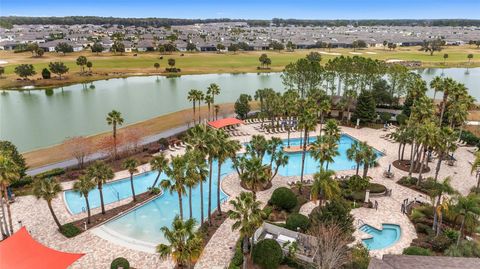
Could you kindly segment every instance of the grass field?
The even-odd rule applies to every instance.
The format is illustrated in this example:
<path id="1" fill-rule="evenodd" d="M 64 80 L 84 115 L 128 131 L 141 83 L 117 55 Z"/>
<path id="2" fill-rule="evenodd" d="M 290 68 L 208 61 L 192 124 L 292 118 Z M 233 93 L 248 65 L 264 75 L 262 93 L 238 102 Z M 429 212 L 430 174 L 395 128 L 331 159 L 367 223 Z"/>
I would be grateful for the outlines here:
<path id="1" fill-rule="evenodd" d="M 347 56 L 357 55 L 382 60 L 392 59 L 421 61 L 424 67 L 463 67 L 468 66 L 473 67 L 480 66 L 480 50 L 472 46 L 461 46 L 459 47 L 449 47 L 431 56 L 427 53 L 419 51 L 418 47 L 400 48 L 394 51 L 385 50 L 381 48 L 373 48 L 357 50 L 354 55 L 352 50 L 342 49 L 333 49 L 329 52 L 325 50 L 297 50 L 293 52 L 275 52 L 271 51 L 265 52 L 258 51 L 250 52 L 224 53 L 185 53 L 182 57 L 180 52 L 165 56 L 160 60 L 160 54 L 156 52 L 140 53 L 136 57 L 131 53 L 127 53 L 122 56 L 109 53 L 104 53 L 97 55 L 88 51 L 73 53 L 65 55 L 54 53 L 46 53 L 42 58 L 33 58 L 30 53 L 14 53 L 4 51 L 0 52 L 0 60 L 8 62 L 5 66 L 5 78 L 0 80 L 0 88 L 13 88 L 27 85 L 46 86 L 51 86 L 133 75 L 139 75 L 156 74 L 157 72 L 153 66 L 157 61 L 160 65 L 159 72 L 166 67 L 169 58 L 174 58 L 177 62 L 176 66 L 181 69 L 183 74 L 224 73 L 257 72 L 256 68 L 259 64 L 258 57 L 263 53 L 267 53 L 272 60 L 271 71 L 281 71 L 289 63 L 304 56 L 311 51 L 322 51 L 323 63 L 336 56 L 330 54 L 339 54 Z M 39 80 L 41 71 L 52 61 L 61 61 L 66 63 L 70 70 L 65 79 Z M 31 81 L 18 81 L 14 71 L 15 66 L 26 63 L 33 64 L 37 72 Z M 80 68 L 75 63 L 76 58 L 81 55 L 85 55 L 93 64 L 93 74 L 89 76 L 83 76 L 79 74 Z M 469 53 L 474 54 L 473 60 L 469 63 L 467 57 Z M 444 52 L 450 55 L 444 64 L 443 56 Z"/>

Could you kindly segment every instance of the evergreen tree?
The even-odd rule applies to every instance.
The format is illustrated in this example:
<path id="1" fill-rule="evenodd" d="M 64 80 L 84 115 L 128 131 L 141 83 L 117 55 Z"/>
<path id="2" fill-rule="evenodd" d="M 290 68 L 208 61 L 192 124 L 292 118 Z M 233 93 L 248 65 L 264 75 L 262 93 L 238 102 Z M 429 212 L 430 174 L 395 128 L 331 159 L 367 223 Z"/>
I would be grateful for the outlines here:
<path id="1" fill-rule="evenodd" d="M 376 118 L 376 114 L 375 110 L 376 106 L 375 99 L 371 92 L 369 91 L 362 91 L 359 96 L 357 100 L 357 103 L 356 108 L 354 114 L 354 120 L 359 119 L 363 122 L 371 122 L 375 120 Z"/>

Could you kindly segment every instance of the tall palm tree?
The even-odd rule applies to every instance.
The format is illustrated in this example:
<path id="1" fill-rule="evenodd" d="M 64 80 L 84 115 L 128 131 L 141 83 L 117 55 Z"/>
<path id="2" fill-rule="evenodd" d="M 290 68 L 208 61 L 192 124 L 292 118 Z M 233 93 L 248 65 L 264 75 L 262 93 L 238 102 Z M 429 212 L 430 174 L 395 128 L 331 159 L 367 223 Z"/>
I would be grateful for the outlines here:
<path id="1" fill-rule="evenodd" d="M 304 174 L 305 164 L 305 160 L 307 149 L 307 144 L 309 136 L 309 132 L 315 130 L 317 122 L 316 116 L 314 110 L 308 104 L 306 108 L 299 116 L 299 120 L 298 124 L 299 126 L 303 131 L 303 137 L 302 154 L 301 175 L 300 180 L 303 184 Z M 301 192 L 301 188 L 299 191 Z"/>
<path id="2" fill-rule="evenodd" d="M 158 174 L 151 188 L 155 188 L 158 180 L 161 174 L 168 165 L 169 161 L 168 160 L 162 152 L 161 154 L 154 156 L 150 161 L 150 165 L 152 170 L 156 170 Z"/>
<path id="3" fill-rule="evenodd" d="M 189 156 L 189 160 L 187 163 L 186 177 L 185 181 L 185 185 L 188 189 L 188 193 L 189 213 L 189 217 L 191 220 L 193 216 L 192 205 L 192 189 L 197 186 L 197 184 L 201 183 L 201 181 L 199 181 L 199 177 L 197 176 L 195 164 L 194 160 L 190 161 L 191 156 L 190 158 Z"/>
<path id="4" fill-rule="evenodd" d="M 193 120 L 194 124 L 196 123 L 196 119 L 195 114 L 196 114 L 196 110 L 197 94 L 198 90 L 192 89 L 188 92 L 187 100 L 188 98 L 188 101 L 192 102 L 193 108 Z"/>
<path id="5" fill-rule="evenodd" d="M 467 219 L 473 219 L 477 218 L 480 214 L 480 196 L 471 194 L 467 196 L 460 196 L 458 197 L 458 201 L 455 207 L 455 211 L 461 216 L 463 217 L 462 219 L 459 236 L 458 235 L 457 242 L 457 246 L 458 246 L 463 235 L 464 226 Z"/>
<path id="6" fill-rule="evenodd" d="M 220 146 L 217 154 L 217 210 L 219 215 L 222 214 L 220 197 L 221 181 L 221 167 L 224 162 L 229 158 L 235 155 L 241 148 L 240 143 L 236 140 L 228 140 L 228 135 L 223 131 L 219 129 L 217 136 L 218 142 Z"/>
<path id="7" fill-rule="evenodd" d="M 436 98 L 436 95 L 438 91 L 441 91 L 443 79 L 441 77 L 437 76 L 430 82 L 430 89 L 431 87 L 434 91 L 434 93 L 433 100 L 437 99 Z"/>
<path id="8" fill-rule="evenodd" d="M 215 96 L 220 94 L 220 89 L 219 85 L 218 85 L 214 83 L 210 84 L 207 90 L 207 94 L 211 96 L 212 98 L 212 106 L 215 106 Z"/>
<path id="9" fill-rule="evenodd" d="M 85 199 L 87 210 L 88 215 L 87 222 L 89 225 L 91 222 L 91 213 L 89 201 L 88 196 L 90 191 L 94 189 L 96 185 L 94 181 L 89 176 L 85 175 L 81 176 L 80 176 L 78 181 L 76 181 L 73 185 L 73 190 L 78 193 L 85 198 Z"/>
<path id="10" fill-rule="evenodd" d="M 52 178 L 42 178 L 44 179 L 39 179 L 34 182 L 33 188 L 33 192 L 37 199 L 43 198 L 46 201 L 51 214 L 59 230 L 61 229 L 61 225 L 53 209 L 52 204 L 53 199 L 57 197 L 60 192 L 62 192 L 62 187 L 56 179 Z"/>
<path id="11" fill-rule="evenodd" d="M 5 226 L 9 227 L 10 235 L 13 234 L 13 225 L 10 206 L 8 195 L 8 191 L 7 190 L 12 181 L 20 177 L 20 176 L 17 164 L 12 160 L 12 158 L 5 154 L 0 154 L 0 187 L 3 195 L 4 196 L 0 195 L 0 199 L 2 203 L 5 198 L 8 217 L 9 225 Z M 3 204 L 2 207 L 3 210 Z"/>
<path id="12" fill-rule="evenodd" d="M 195 151 L 190 161 L 194 163 L 195 165 L 195 172 L 193 176 L 197 178 L 198 183 L 200 186 L 200 200 L 201 224 L 202 226 L 205 219 L 204 216 L 204 198 L 203 185 L 206 181 L 209 173 L 205 156 L 202 152 Z"/>
<path id="13" fill-rule="evenodd" d="M 201 102 L 205 100 L 205 95 L 202 91 L 198 90 L 200 91 L 197 91 L 196 95 L 197 99 L 196 97 L 198 104 L 198 111 L 199 109 L 198 118 L 198 122 L 200 125 L 201 121 Z"/>
<path id="14" fill-rule="evenodd" d="M 322 206 L 324 201 L 330 200 L 340 195 L 341 191 L 338 182 L 333 179 L 333 176 L 336 174 L 330 170 L 322 170 L 319 172 L 314 174 L 314 181 L 311 190 L 311 197 L 313 201 L 320 200 L 320 206 Z"/>
<path id="15" fill-rule="evenodd" d="M 257 228 L 261 226 L 265 217 L 265 214 L 260 208 L 261 203 L 255 199 L 255 196 L 251 193 L 245 192 L 241 192 L 239 196 L 235 197 L 235 200 L 231 200 L 230 203 L 234 209 L 228 211 L 228 215 L 230 219 L 234 220 L 235 222 L 232 226 L 232 230 L 239 230 L 240 234 L 243 239 L 243 269 L 247 269 L 247 260 L 246 256 L 248 253 L 248 246 L 249 238 L 253 236 Z"/>
<path id="16" fill-rule="evenodd" d="M 121 126 L 123 124 L 124 120 L 121 115 L 121 113 L 115 110 L 113 110 L 107 114 L 106 120 L 108 125 L 112 125 L 113 130 L 112 128 L 114 143 L 114 157 L 116 160 L 117 156 L 117 126 Z"/>
<path id="17" fill-rule="evenodd" d="M 357 177 L 359 175 L 359 171 L 360 165 L 363 159 L 361 147 L 360 142 L 356 141 L 354 141 L 349 149 L 347 149 L 347 156 L 348 160 L 353 161 L 356 163 L 356 173 Z"/>
<path id="18" fill-rule="evenodd" d="M 114 174 L 112 168 L 108 166 L 105 162 L 101 161 L 97 161 L 90 165 L 87 169 L 87 175 L 92 178 L 97 185 L 99 192 L 100 197 L 102 214 L 105 214 L 105 209 L 103 195 L 103 184 L 104 184 L 109 180 L 113 179 L 114 178 Z"/>
<path id="19" fill-rule="evenodd" d="M 138 160 L 137 160 L 133 158 L 127 158 L 129 159 L 125 159 L 122 164 L 123 169 L 127 169 L 130 175 L 131 190 L 132 192 L 133 201 L 136 201 L 135 189 L 134 188 L 133 177 L 134 173 L 137 173 L 138 171 L 137 167 L 139 164 Z"/>
<path id="20" fill-rule="evenodd" d="M 185 190 L 186 182 L 186 161 L 187 161 L 185 156 L 173 156 L 171 162 L 171 166 L 169 166 L 165 169 L 165 173 L 170 179 L 162 180 L 160 184 L 163 190 L 167 190 L 172 194 L 176 192 L 178 196 L 179 204 L 180 218 L 183 219 L 183 211 L 182 196 L 186 194 L 186 188 Z"/>
<path id="21" fill-rule="evenodd" d="M 451 186 L 450 181 L 451 183 L 451 177 L 447 177 L 440 183 L 438 182 L 434 184 L 429 194 L 433 198 L 432 203 L 434 211 L 434 219 L 432 229 L 437 231 L 437 235 L 440 233 L 441 229 L 441 225 L 437 224 L 440 222 L 439 219 L 439 215 L 436 209 L 437 208 L 441 205 L 441 201 L 443 200 L 443 195 L 445 194 L 452 195 L 458 192 Z"/>
<path id="22" fill-rule="evenodd" d="M 256 193 L 259 188 L 264 185 L 269 181 L 270 175 L 267 171 L 270 171 L 267 167 L 262 164 L 262 160 L 256 156 L 251 158 L 246 158 L 244 162 L 244 166 L 243 171 L 240 176 L 240 179 L 247 188 L 251 190 L 254 196 L 256 197 Z"/>
<path id="23" fill-rule="evenodd" d="M 477 195 L 480 191 L 480 152 L 477 152 L 475 155 L 475 159 L 473 163 L 472 164 L 471 170 L 471 174 L 476 173 L 477 181 L 475 192 Z"/>
<path id="24" fill-rule="evenodd" d="M 375 150 L 365 142 L 361 142 L 363 143 L 360 143 L 362 159 L 361 163 L 363 163 L 363 177 L 366 178 L 368 174 L 368 171 L 370 167 L 374 167 L 377 163 L 377 156 Z"/>
<path id="25" fill-rule="evenodd" d="M 211 115 L 210 111 L 211 113 L 211 106 L 213 102 L 213 96 L 209 94 L 207 94 L 204 99 L 206 104 L 207 104 L 208 111 L 208 115 L 207 119 L 210 120 Z"/>
<path id="26" fill-rule="evenodd" d="M 189 219 L 183 222 L 182 218 L 177 215 L 174 219 L 172 225 L 172 229 L 164 225 L 161 229 L 165 238 L 169 243 L 169 245 L 163 244 L 159 244 L 157 247 L 157 251 L 162 259 L 165 259 L 170 256 L 177 266 L 182 268 L 186 266 L 191 269 L 193 263 L 200 257 L 203 245 L 203 237 L 197 232 L 195 232 L 196 221 L 193 219 Z"/>
<path id="27" fill-rule="evenodd" d="M 332 119 L 330 119 L 326 121 L 324 131 L 325 135 L 327 135 L 333 137 L 338 141 L 340 139 L 341 135 L 341 131 L 336 120 Z"/>
<path id="28" fill-rule="evenodd" d="M 323 99 L 319 104 L 317 108 L 317 109 L 320 114 L 320 127 L 319 136 L 322 136 L 323 125 L 324 121 L 324 116 L 331 111 L 331 103 L 330 99 Z"/>

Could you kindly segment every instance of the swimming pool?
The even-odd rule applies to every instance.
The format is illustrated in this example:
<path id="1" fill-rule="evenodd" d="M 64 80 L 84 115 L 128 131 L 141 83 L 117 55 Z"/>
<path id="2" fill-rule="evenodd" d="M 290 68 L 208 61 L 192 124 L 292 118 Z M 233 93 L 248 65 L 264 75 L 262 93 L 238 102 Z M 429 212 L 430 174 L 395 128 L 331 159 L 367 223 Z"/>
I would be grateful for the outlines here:
<path id="1" fill-rule="evenodd" d="M 176 193 L 165 192 L 163 195 L 128 213 L 105 224 L 104 227 L 112 230 L 116 233 L 134 239 L 157 244 L 164 240 L 160 228 L 164 226 L 170 226 L 174 216 L 179 213 L 178 198 Z M 130 180 L 128 178 L 104 184 L 104 201 L 106 205 L 126 198 L 131 197 Z M 354 169 L 355 163 L 346 159 L 346 152 L 355 139 L 347 135 L 342 135 L 339 144 L 339 156 L 334 158 L 334 163 L 329 165 L 329 169 L 336 170 L 345 170 Z M 302 152 L 297 153 L 288 153 L 289 159 L 288 165 L 279 169 L 279 174 L 283 176 L 300 176 Z M 72 213 L 79 213 L 86 208 L 84 198 L 70 190 L 65 192 L 65 199 L 67 206 Z M 157 175 L 156 171 L 138 175 L 134 177 L 134 182 L 136 193 L 146 192 L 153 183 Z M 200 188 L 198 185 L 192 192 L 193 210 L 193 216 L 199 223 L 200 217 Z M 217 165 L 216 160 L 213 165 L 212 188 L 212 212 L 215 208 L 217 196 L 216 192 L 217 184 Z M 305 174 L 312 174 L 318 171 L 318 163 L 307 153 L 305 163 Z M 89 193 L 89 200 L 91 208 L 100 207 L 99 191 L 95 189 Z M 231 160 L 227 160 L 222 166 L 221 177 L 234 172 Z M 203 184 L 204 194 L 204 212 L 206 218 L 208 203 L 208 181 Z M 183 199 L 184 218 L 189 216 L 188 194 Z M 290 145 L 300 145 L 301 138 L 291 138 Z M 225 200 L 228 196 L 221 191 L 220 199 Z M 269 164 L 270 156 L 266 155 L 264 161 Z M 166 175 L 162 174 L 159 180 L 166 179 Z M 313 142 L 317 138 L 311 137 L 308 141 Z M 283 140 L 284 145 L 287 145 L 287 140 Z M 378 156 L 382 154 L 377 151 Z"/>
<path id="2" fill-rule="evenodd" d="M 399 225 L 393 224 L 382 224 L 382 230 L 379 230 L 369 225 L 366 224 L 362 226 L 361 225 L 360 230 L 372 236 L 372 238 L 364 239 L 362 240 L 367 249 L 372 250 L 382 249 L 390 246 L 396 243 L 400 239 L 401 233 L 401 229 Z"/>

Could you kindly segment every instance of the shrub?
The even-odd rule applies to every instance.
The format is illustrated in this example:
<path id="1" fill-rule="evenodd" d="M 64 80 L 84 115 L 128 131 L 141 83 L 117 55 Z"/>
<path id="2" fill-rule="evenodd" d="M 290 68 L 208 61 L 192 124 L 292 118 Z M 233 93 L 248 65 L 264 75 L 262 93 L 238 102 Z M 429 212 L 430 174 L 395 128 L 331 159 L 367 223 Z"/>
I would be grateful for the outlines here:
<path id="1" fill-rule="evenodd" d="M 149 187 L 148 190 L 149 190 L 151 194 L 156 195 L 160 194 L 161 192 L 160 188 L 156 187 Z"/>
<path id="2" fill-rule="evenodd" d="M 334 223 L 338 224 L 341 228 L 343 233 L 350 233 L 354 231 L 353 224 L 354 219 L 350 213 L 351 209 L 349 202 L 342 198 L 338 198 L 328 202 L 325 206 L 314 208 L 309 216 L 312 224 L 317 224 L 326 223 L 324 224 Z"/>
<path id="3" fill-rule="evenodd" d="M 286 221 L 286 228 L 293 231 L 298 231 L 299 228 L 300 230 L 300 231 L 304 232 L 308 229 L 310 225 L 310 221 L 308 217 L 304 215 L 298 213 L 294 213 L 290 215 L 289 215 Z"/>
<path id="4" fill-rule="evenodd" d="M 402 114 L 398 114 L 396 117 L 397 122 L 401 125 L 405 124 L 408 119 L 408 116 L 404 115 L 406 114 L 400 113 Z"/>
<path id="5" fill-rule="evenodd" d="M 263 210 L 265 214 L 266 219 L 268 219 L 268 218 L 272 212 L 273 210 L 270 206 L 266 206 Z"/>
<path id="6" fill-rule="evenodd" d="M 414 177 L 410 177 L 406 176 L 404 178 L 403 176 L 400 180 L 399 179 L 397 183 L 401 185 L 408 186 L 416 185 L 416 183 L 418 179 Z"/>
<path id="7" fill-rule="evenodd" d="M 289 211 L 294 208 L 297 204 L 297 200 L 296 196 L 291 189 L 285 187 L 281 187 L 276 189 L 275 189 L 272 195 L 270 200 L 271 204 L 279 208 Z"/>
<path id="8" fill-rule="evenodd" d="M 46 178 L 53 177 L 61 175 L 65 173 L 65 169 L 61 168 L 55 168 L 38 174 L 34 177 L 36 177 L 40 179 Z"/>
<path id="9" fill-rule="evenodd" d="M 51 77 L 51 72 L 46 68 L 43 69 L 41 74 L 43 79 L 50 79 Z"/>
<path id="10" fill-rule="evenodd" d="M 60 231 L 65 237 L 70 238 L 74 237 L 81 233 L 82 231 L 77 227 L 71 223 L 67 223 L 67 224 L 62 225 Z"/>
<path id="11" fill-rule="evenodd" d="M 425 218 L 425 214 L 424 214 L 419 210 L 415 208 L 414 208 L 411 213 L 410 217 L 412 221 L 413 222 L 415 223 L 420 222 L 421 219 Z"/>
<path id="12" fill-rule="evenodd" d="M 283 259 L 283 253 L 281 247 L 275 240 L 271 239 L 265 239 L 258 242 L 253 248 L 252 256 L 253 262 L 259 266 L 264 269 L 274 269 L 279 266 Z"/>
<path id="13" fill-rule="evenodd" d="M 433 250 L 437 252 L 442 252 L 446 250 L 453 242 L 451 239 L 444 235 L 440 235 L 435 237 L 433 236 L 428 240 L 432 247 L 432 251 Z"/>
<path id="14" fill-rule="evenodd" d="M 454 242 L 456 240 L 457 240 L 459 233 L 458 231 L 453 229 L 448 228 L 444 230 L 443 234 L 447 237 Z"/>
<path id="15" fill-rule="evenodd" d="M 370 191 L 370 193 L 382 193 L 386 191 L 386 187 L 384 185 L 376 183 L 370 183 L 368 187 L 368 188 Z"/>
<path id="16" fill-rule="evenodd" d="M 467 130 L 463 130 L 461 133 L 460 139 L 466 142 L 468 145 L 473 146 L 480 146 L 480 138 L 478 137 L 474 134 Z"/>
<path id="17" fill-rule="evenodd" d="M 477 243 L 473 241 L 462 240 L 458 246 L 455 244 L 451 245 L 445 252 L 445 255 L 449 256 L 458 257 L 480 257 L 480 244 Z"/>
<path id="18" fill-rule="evenodd" d="M 111 262 L 110 269 L 115 269 L 119 268 L 128 269 L 130 268 L 130 264 L 129 264 L 128 260 L 122 257 L 119 257 L 115 259 Z"/>
<path id="19" fill-rule="evenodd" d="M 30 176 L 25 176 L 25 177 L 18 180 L 13 181 L 10 185 L 11 188 L 19 188 L 24 186 L 27 185 L 31 184 L 33 182 L 33 178 Z"/>
<path id="20" fill-rule="evenodd" d="M 386 123 L 386 122 L 390 121 L 390 120 L 392 116 L 390 113 L 386 112 L 382 112 L 380 113 L 379 114 L 380 118 L 382 122 Z"/>
<path id="21" fill-rule="evenodd" d="M 403 250 L 403 254 L 406 255 L 412 255 L 427 256 L 431 256 L 432 254 L 430 250 L 425 248 L 413 246 L 412 246 Z"/>
<path id="22" fill-rule="evenodd" d="M 369 184 L 369 180 L 368 178 L 364 178 L 360 176 L 354 175 L 355 176 L 351 176 L 347 181 L 347 188 L 354 192 L 356 191 L 360 191 L 365 190 L 368 188 Z"/>
<path id="23" fill-rule="evenodd" d="M 351 251 L 351 256 L 350 261 L 345 267 L 345 269 L 367 269 L 370 261 L 369 251 L 361 244 L 357 244 Z"/>
<path id="24" fill-rule="evenodd" d="M 419 233 L 421 233 L 429 235 L 433 234 L 433 231 L 431 227 L 425 224 L 421 223 L 417 223 L 415 226 L 416 231 Z"/>

